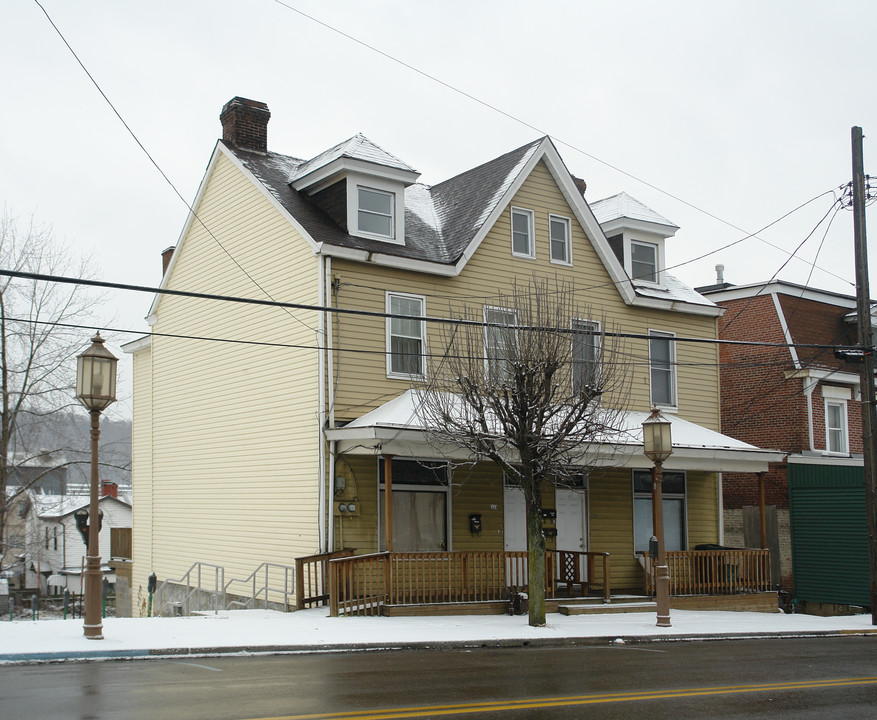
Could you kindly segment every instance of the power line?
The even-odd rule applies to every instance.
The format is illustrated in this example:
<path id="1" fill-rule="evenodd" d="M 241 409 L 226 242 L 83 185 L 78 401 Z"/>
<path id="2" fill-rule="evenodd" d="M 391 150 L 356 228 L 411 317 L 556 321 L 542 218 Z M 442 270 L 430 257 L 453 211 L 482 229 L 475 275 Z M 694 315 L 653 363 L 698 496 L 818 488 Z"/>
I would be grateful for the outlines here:
<path id="1" fill-rule="evenodd" d="M 200 218 L 192 206 L 183 196 L 127 123 L 61 32 L 39 0 L 33 0 L 42 11 L 51 25 L 75 59 L 81 68 L 115 115 L 173 192 L 186 207 L 191 215 L 217 244 L 220 248 L 247 278 L 262 292 L 269 298 L 273 299 L 272 295 L 245 269 Z M 318 332 L 315 328 L 311 327 L 295 316 L 287 310 L 290 316 L 313 332 Z"/>
<path id="2" fill-rule="evenodd" d="M 386 312 L 305 304 L 195 292 L 61 276 L 0 269 L 0 276 L 22 279 L 144 292 L 190 298 L 265 306 L 386 319 L 392 318 L 431 323 L 482 328 L 492 327 L 528 331 L 547 331 L 563 334 L 574 335 L 582 332 L 573 328 L 560 326 L 540 326 L 509 324 L 468 319 L 410 315 Z M 770 343 L 766 342 L 673 336 L 672 342 L 786 348 L 791 347 L 833 350 L 837 345 L 792 343 Z M 605 337 L 649 340 L 655 337 L 646 333 L 634 333 L 616 332 L 596 329 L 590 335 Z M 128 330 L 118 330 L 124 333 L 147 335 L 151 333 Z"/>
<path id="3" fill-rule="evenodd" d="M 749 233 L 737 225 L 666 190 L 640 177 L 594 155 L 568 141 L 562 139 L 513 114 L 487 102 L 368 43 L 281 0 L 273 0 L 279 5 L 389 60 L 470 100 L 544 136 L 550 137 L 556 142 L 609 168 L 731 228 L 744 233 L 786 254 L 793 255 L 783 248 L 760 237 L 755 233 Z M 819 269 L 826 273 L 845 282 L 849 281 L 824 268 Z"/>

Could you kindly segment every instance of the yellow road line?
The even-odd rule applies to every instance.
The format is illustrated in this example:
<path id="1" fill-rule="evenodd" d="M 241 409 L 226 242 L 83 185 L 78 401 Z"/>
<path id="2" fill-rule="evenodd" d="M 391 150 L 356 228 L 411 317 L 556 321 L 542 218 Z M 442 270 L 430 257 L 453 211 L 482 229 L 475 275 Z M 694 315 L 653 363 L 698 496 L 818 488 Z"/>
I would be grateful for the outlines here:
<path id="1" fill-rule="evenodd" d="M 389 720 L 421 717 L 433 715 L 454 715 L 512 710 L 542 708 L 643 700 L 706 696 L 713 695 L 835 687 L 877 684 L 877 677 L 864 677 L 827 680 L 797 681 L 747 685 L 733 685 L 708 688 L 694 688 L 671 690 L 638 691 L 621 693 L 584 695 L 473 703 L 377 709 L 357 711 L 266 717 L 251 720 Z"/>

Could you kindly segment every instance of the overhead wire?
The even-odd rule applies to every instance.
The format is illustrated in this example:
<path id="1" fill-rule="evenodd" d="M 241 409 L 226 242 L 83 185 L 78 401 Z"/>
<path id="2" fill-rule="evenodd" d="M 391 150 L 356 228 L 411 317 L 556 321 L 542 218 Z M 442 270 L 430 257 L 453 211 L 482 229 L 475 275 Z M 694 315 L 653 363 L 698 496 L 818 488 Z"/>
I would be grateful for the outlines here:
<path id="1" fill-rule="evenodd" d="M 305 12 L 282 0 L 274 0 L 275 3 L 391 61 L 476 103 L 544 136 L 549 137 L 556 142 L 678 202 L 737 231 L 742 232 L 784 253 L 789 254 L 787 250 L 758 236 L 758 233 L 750 233 L 741 227 L 638 176 L 596 156 L 571 142 L 554 135 L 523 119 L 451 84 L 367 42 Z M 844 282 L 850 282 L 846 279 L 824 268 L 818 269 Z"/>
<path id="2" fill-rule="evenodd" d="M 196 212 L 192 205 L 187 201 L 123 117 L 80 58 L 39 0 L 34 0 L 64 44 L 104 100 L 138 146 L 174 193 L 186 207 L 191 215 L 220 248 L 238 269 L 268 298 L 273 299 L 273 297 L 241 264 L 204 222 Z M 308 325 L 302 320 L 294 315 L 287 309 L 287 314 L 310 330 L 316 333 L 317 329 Z"/>

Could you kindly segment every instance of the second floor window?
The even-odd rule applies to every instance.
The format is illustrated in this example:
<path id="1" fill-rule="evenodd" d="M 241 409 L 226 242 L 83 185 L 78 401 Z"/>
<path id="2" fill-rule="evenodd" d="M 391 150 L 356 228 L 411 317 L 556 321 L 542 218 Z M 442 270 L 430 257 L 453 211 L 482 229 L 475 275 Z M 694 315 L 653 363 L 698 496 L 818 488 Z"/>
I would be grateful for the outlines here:
<path id="1" fill-rule="evenodd" d="M 411 316 L 411 318 L 392 317 L 387 319 L 387 332 L 388 354 L 387 369 L 389 375 L 425 377 L 425 323 L 415 318 L 424 316 L 425 299 L 418 296 L 387 293 L 387 310 L 389 314 Z"/>
<path id="2" fill-rule="evenodd" d="M 394 235 L 394 194 L 369 188 L 358 187 L 358 211 L 357 218 L 358 228 L 360 232 L 393 239 Z"/>
<path id="3" fill-rule="evenodd" d="M 826 429 L 826 448 L 828 452 L 843 454 L 848 454 L 847 425 L 847 409 L 846 402 L 840 401 L 826 400 L 825 407 Z"/>
<path id="4" fill-rule="evenodd" d="M 658 283 L 658 248 L 656 244 L 633 241 L 631 243 L 631 275 L 633 280 L 642 280 L 655 283 Z"/>
<path id="5" fill-rule="evenodd" d="M 664 407 L 676 407 L 677 403 L 676 392 L 676 367 L 674 334 L 670 333 L 650 331 L 649 350 L 651 401 L 652 405 Z"/>
<path id="6" fill-rule="evenodd" d="M 484 322 L 492 324 L 485 327 L 485 350 L 487 374 L 490 380 L 501 382 L 508 379 L 512 376 L 512 362 L 515 356 L 516 332 L 517 316 L 514 310 L 492 307 L 484 307 Z"/>
<path id="7" fill-rule="evenodd" d="M 595 387 L 599 385 L 598 326 L 595 322 L 580 320 L 572 320 L 572 370 L 571 375 L 573 392 L 579 394 L 585 386 Z"/>

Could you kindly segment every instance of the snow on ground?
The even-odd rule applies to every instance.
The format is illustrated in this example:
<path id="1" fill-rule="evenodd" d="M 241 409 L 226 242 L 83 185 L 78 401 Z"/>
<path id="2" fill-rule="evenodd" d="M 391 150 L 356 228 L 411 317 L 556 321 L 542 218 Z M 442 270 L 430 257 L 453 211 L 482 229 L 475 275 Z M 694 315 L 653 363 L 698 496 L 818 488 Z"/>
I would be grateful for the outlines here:
<path id="1" fill-rule="evenodd" d="M 796 614 L 673 610 L 671 628 L 656 628 L 654 613 L 577 616 L 549 615 L 546 628 L 528 627 L 526 616 L 369 617 L 330 618 L 325 607 L 289 613 L 261 610 L 243 610 L 180 618 L 105 618 L 103 641 L 84 638 L 81 619 L 0 622 L 0 661 L 11 655 L 59 654 L 74 657 L 82 653 L 138 651 L 178 649 L 184 654 L 217 648 L 266 649 L 351 648 L 358 645 L 397 647 L 417 643 L 477 644 L 501 640 L 565 640 L 579 638 L 665 638 L 707 635 L 742 636 L 754 634 L 870 632 L 871 615 L 820 617 Z"/>

